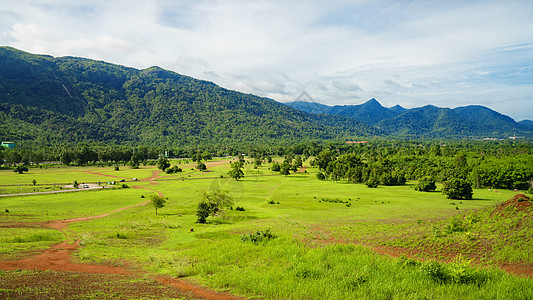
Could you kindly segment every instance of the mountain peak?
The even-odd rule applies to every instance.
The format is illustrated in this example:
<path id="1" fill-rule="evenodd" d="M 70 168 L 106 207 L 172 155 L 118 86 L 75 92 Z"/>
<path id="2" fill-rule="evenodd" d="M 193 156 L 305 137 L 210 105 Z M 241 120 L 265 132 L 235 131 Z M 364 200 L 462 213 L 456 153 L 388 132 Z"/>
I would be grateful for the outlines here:
<path id="1" fill-rule="evenodd" d="M 382 107 L 382 106 L 375 98 L 371 98 L 371 99 L 361 105 L 367 105 L 378 106 Z"/>
<path id="2" fill-rule="evenodd" d="M 400 105 L 396 105 L 394 106 L 389 108 L 390 110 L 395 112 L 400 113 L 407 111 L 408 110 Z"/>

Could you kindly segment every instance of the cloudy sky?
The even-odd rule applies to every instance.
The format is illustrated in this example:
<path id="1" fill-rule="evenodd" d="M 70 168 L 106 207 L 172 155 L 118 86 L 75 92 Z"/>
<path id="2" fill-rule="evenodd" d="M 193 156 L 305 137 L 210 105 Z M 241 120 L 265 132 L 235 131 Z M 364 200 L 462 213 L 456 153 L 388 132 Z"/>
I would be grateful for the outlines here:
<path id="1" fill-rule="evenodd" d="M 268 97 L 281 102 L 295 101 L 305 91 L 313 101 L 331 105 L 360 104 L 373 97 L 388 107 L 399 104 L 409 109 L 429 104 L 450 108 L 475 104 L 484 105 L 510 116 L 516 120 L 533 119 L 533 1 L 448 0 L 406 1 L 355 0 L 303 1 L 229 0 L 225 1 L 119 0 L 0 0 L 0 45 L 11 46 L 30 52 L 58 56 L 83 56 L 142 69 L 155 65 L 186 75 L 211 81 L 227 88 Z"/>

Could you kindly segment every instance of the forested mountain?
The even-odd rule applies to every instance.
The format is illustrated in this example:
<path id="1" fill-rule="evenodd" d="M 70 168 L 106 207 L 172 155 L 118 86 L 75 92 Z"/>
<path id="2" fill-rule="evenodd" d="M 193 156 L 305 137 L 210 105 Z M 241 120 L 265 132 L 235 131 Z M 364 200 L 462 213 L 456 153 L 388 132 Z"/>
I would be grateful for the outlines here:
<path id="1" fill-rule="evenodd" d="M 529 120 L 521 120 L 523 121 L 519 121 L 518 123 L 523 126 L 529 130 L 533 131 L 533 121 Z"/>
<path id="2" fill-rule="evenodd" d="M 0 47 L 0 138 L 17 142 L 43 144 L 87 142 L 101 142 L 123 144 L 194 145 L 212 143 L 282 143 L 298 140 L 323 139 L 337 139 L 344 140 L 379 133 L 375 129 L 349 118 L 326 115 L 314 115 L 295 110 L 270 99 L 224 89 L 210 82 L 198 80 L 156 67 L 140 70 L 88 59 L 69 57 L 55 57 L 31 54 L 8 47 Z"/>
<path id="3" fill-rule="evenodd" d="M 286 103 L 290 106 L 306 112 L 345 116 L 375 127 L 388 136 L 403 138 L 472 138 L 491 137 L 506 138 L 516 133 L 529 137 L 533 136 L 533 129 L 527 121 L 518 123 L 509 117 L 483 106 L 475 105 L 453 108 L 455 109 L 441 108 L 430 105 L 418 108 L 406 109 L 399 105 L 389 108 L 385 108 L 374 98 L 360 105 L 330 106 L 314 103 L 306 104 L 302 102 Z"/>
<path id="4" fill-rule="evenodd" d="M 388 136 L 396 138 L 457 138 L 508 137 L 514 134 L 533 137 L 533 129 L 528 122 L 517 123 L 508 117 L 482 106 L 470 106 L 451 109 L 432 106 L 410 109 L 399 106 L 385 108 L 374 98 L 361 105 L 331 106 L 310 102 L 297 102 L 284 105 L 273 100 L 222 88 L 210 82 L 195 79 L 156 67 L 141 70 L 83 58 L 36 55 L 8 47 L 0 47 L 0 139 L 13 141 L 20 144 L 48 145 L 83 142 L 103 142 L 111 144 L 174 146 L 212 144 L 262 143 L 267 144 L 282 144 L 308 140 L 337 140 L 342 141 L 379 136 Z"/>

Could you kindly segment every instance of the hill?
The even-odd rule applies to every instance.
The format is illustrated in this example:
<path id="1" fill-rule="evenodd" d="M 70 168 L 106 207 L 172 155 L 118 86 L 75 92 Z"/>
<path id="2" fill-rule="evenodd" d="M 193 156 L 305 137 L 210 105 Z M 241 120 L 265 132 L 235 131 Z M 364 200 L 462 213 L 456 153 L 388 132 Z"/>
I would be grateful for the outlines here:
<path id="1" fill-rule="evenodd" d="M 518 123 L 509 117 L 483 106 L 473 105 L 451 109 L 438 107 L 430 105 L 411 109 L 406 109 L 398 105 L 388 108 L 384 107 L 374 98 L 365 103 L 358 105 L 330 106 L 314 103 L 293 102 L 286 105 L 311 113 L 318 113 L 345 116 L 377 128 L 387 135 L 398 138 L 473 138 L 492 137 L 507 138 L 515 133 L 530 137 L 533 136 L 533 129 L 527 121 Z"/>
<path id="2" fill-rule="evenodd" d="M 156 67 L 140 70 L 89 59 L 70 57 L 55 57 L 27 53 L 10 47 L 0 47 L 0 135 L 3 140 L 10 140 L 21 143 L 54 144 L 58 143 L 99 142 L 122 144 L 195 145 L 210 143 L 224 144 L 245 142 L 274 144 L 307 139 L 347 139 L 374 134 L 375 129 L 349 118 L 327 115 L 313 115 L 288 107 L 270 99 L 228 90 L 209 82 L 195 79 Z"/>
<path id="3" fill-rule="evenodd" d="M 529 120 L 523 120 L 518 122 L 520 125 L 524 127 L 528 130 L 529 130 L 533 131 L 533 121 Z"/>

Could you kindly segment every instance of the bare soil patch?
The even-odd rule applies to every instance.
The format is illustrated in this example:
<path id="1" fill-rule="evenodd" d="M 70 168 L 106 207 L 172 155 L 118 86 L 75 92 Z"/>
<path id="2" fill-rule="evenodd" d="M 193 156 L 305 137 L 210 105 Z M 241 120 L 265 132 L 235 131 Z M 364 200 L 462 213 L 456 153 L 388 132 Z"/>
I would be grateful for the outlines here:
<path id="1" fill-rule="evenodd" d="M 532 211 L 532 206 L 533 204 L 531 200 L 528 196 L 521 194 L 517 194 L 512 198 L 504 202 L 497 206 L 495 210 L 491 214 L 491 216 L 499 215 L 504 216 L 508 210 L 513 209 L 517 211 Z"/>
<path id="2" fill-rule="evenodd" d="M 74 272 L 40 271 L 4 271 L 0 277 L 0 299 L 36 299 L 153 299 L 170 298 L 187 299 L 194 298 L 195 294 L 185 291 L 181 291 L 169 285 L 162 284 L 152 279 L 121 275 L 109 274 L 93 274 Z"/>

